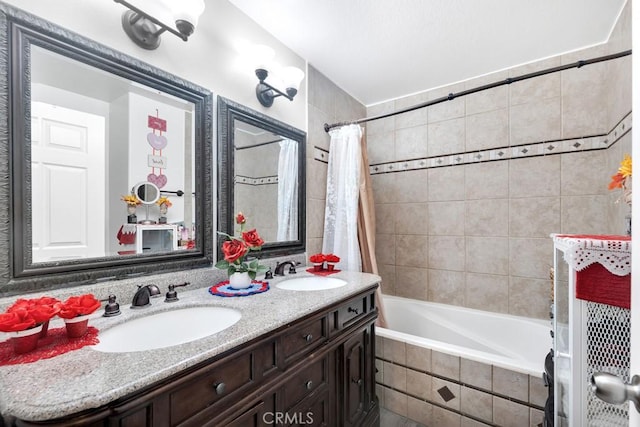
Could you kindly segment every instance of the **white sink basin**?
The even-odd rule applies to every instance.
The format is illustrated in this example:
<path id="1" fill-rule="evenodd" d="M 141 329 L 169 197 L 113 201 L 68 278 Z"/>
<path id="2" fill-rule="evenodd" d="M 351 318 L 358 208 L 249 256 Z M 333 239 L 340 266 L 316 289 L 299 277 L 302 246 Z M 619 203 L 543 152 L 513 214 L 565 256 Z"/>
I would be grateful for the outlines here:
<path id="1" fill-rule="evenodd" d="M 131 320 L 100 332 L 98 336 L 100 342 L 91 348 L 99 351 L 112 353 L 141 351 L 174 346 L 209 336 L 221 331 L 233 325 L 241 319 L 241 313 L 237 310 L 221 307 L 191 307 L 157 313 Z"/>
<path id="2" fill-rule="evenodd" d="M 312 276 L 313 277 L 305 277 L 290 279 L 284 281 L 276 284 L 277 288 L 288 290 L 305 291 L 312 291 L 332 289 L 344 286 L 348 283 L 341 279 L 336 278 Z"/>

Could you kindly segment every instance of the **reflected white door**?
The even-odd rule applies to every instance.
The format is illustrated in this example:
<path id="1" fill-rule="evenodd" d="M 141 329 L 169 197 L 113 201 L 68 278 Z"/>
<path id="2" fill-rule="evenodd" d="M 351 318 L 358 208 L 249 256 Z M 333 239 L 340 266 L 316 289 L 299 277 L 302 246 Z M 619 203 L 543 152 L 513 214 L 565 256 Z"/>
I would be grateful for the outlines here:
<path id="1" fill-rule="evenodd" d="M 105 256 L 105 236 L 104 232 L 105 214 L 105 117 L 38 102 L 33 102 L 32 107 L 32 186 L 33 262 L 39 262 Z"/>

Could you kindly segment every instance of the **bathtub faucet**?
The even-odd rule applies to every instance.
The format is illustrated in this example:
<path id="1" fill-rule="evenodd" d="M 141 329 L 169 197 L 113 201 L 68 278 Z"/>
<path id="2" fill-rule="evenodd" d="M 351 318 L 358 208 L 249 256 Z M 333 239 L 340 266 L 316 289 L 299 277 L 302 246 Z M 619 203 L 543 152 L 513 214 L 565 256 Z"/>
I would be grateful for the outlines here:
<path id="1" fill-rule="evenodd" d="M 285 266 L 289 265 L 290 266 L 289 270 L 289 274 L 296 274 L 296 271 L 295 266 L 299 264 L 292 261 L 286 261 L 281 263 L 277 263 L 274 273 L 275 276 L 284 276 L 284 270 Z"/>

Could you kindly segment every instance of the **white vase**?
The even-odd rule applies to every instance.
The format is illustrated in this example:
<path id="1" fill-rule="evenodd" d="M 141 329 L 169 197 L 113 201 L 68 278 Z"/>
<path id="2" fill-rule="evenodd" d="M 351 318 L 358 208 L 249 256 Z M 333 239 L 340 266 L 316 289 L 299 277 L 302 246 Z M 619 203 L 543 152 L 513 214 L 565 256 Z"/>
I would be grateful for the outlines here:
<path id="1" fill-rule="evenodd" d="M 252 283 L 252 279 L 250 277 L 248 272 L 237 272 L 229 275 L 229 283 L 232 288 L 237 289 L 245 289 L 250 287 Z"/>

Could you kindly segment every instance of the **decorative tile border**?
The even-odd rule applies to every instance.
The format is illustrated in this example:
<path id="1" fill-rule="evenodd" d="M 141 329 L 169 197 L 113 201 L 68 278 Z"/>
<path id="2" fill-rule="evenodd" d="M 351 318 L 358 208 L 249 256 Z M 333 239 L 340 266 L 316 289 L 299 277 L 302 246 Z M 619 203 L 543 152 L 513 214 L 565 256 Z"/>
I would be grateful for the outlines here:
<path id="1" fill-rule="evenodd" d="M 496 148 L 485 150 L 414 159 L 380 163 L 370 165 L 370 174 L 377 174 L 451 166 L 491 161 L 495 161 L 584 151 L 605 149 L 611 146 L 629 132 L 632 127 L 632 114 L 630 111 L 608 134 L 560 140 L 545 141 L 514 146 Z M 328 158 L 328 153 L 315 147 L 314 158 L 326 162 Z M 324 158 L 318 158 L 317 152 L 323 153 Z"/>
<path id="2" fill-rule="evenodd" d="M 314 160 L 317 160 L 326 163 L 328 163 L 329 155 L 329 151 L 326 150 L 322 148 L 315 146 L 313 148 L 313 154 Z"/>
<path id="3" fill-rule="evenodd" d="M 276 176 L 256 177 L 252 177 L 237 175 L 234 180 L 234 184 L 243 184 L 256 186 L 257 185 L 261 185 L 278 184 L 278 177 Z"/>

